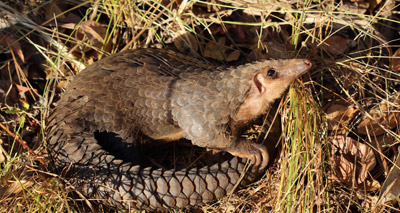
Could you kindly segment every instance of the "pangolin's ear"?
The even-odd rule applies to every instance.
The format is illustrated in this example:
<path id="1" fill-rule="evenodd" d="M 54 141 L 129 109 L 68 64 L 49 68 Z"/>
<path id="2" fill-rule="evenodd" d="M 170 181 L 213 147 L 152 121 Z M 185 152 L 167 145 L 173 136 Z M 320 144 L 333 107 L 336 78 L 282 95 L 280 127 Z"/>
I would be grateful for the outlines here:
<path id="1" fill-rule="evenodd" d="M 256 95 L 264 93 L 266 90 L 266 80 L 262 73 L 258 72 L 253 76 L 251 90 L 250 92 L 253 93 L 252 95 Z M 258 93 L 259 94 L 254 94 L 256 93 Z"/>

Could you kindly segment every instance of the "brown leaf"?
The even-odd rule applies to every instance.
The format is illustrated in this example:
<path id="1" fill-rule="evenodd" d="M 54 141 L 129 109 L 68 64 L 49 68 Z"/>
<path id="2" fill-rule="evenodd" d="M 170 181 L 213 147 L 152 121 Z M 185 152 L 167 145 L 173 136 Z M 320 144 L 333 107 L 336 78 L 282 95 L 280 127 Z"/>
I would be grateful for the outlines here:
<path id="1" fill-rule="evenodd" d="M 83 32 L 89 39 L 89 40 L 95 44 L 101 44 L 104 42 L 104 38 L 106 33 L 106 29 L 103 25 L 99 23 L 94 21 L 89 20 L 81 23 L 79 27 Z"/>
<path id="2" fill-rule="evenodd" d="M 397 139 L 391 135 L 389 134 L 383 134 L 375 137 L 371 137 L 373 144 L 379 144 L 381 148 L 382 147 L 390 147 L 398 143 Z"/>
<path id="3" fill-rule="evenodd" d="M 21 60 L 24 64 L 25 62 L 25 60 L 23 52 L 22 52 L 20 44 L 16 40 L 13 35 L 0 32 L 0 45 L 4 46 L 5 47 L 10 47 L 14 54 L 15 52 Z"/>
<path id="4" fill-rule="evenodd" d="M 173 43 L 174 41 L 174 45 L 180 52 L 184 53 L 188 51 L 186 50 L 190 50 L 196 52 L 197 52 L 199 47 L 199 44 L 195 36 L 192 34 L 185 31 L 181 31 L 179 32 L 178 32 L 176 37 L 174 38 Z"/>
<path id="5" fill-rule="evenodd" d="M 386 130 L 380 126 L 382 125 L 387 129 L 392 129 L 397 126 L 399 125 L 398 121 L 400 117 L 400 113 L 398 109 L 388 109 L 388 105 L 386 101 L 382 101 L 377 107 L 374 107 L 368 112 L 372 117 L 374 119 L 364 116 L 364 120 L 361 121 L 357 128 L 358 133 L 366 135 L 369 134 L 376 135 L 376 136 L 384 134 Z"/>
<path id="6" fill-rule="evenodd" d="M 400 151 L 397 156 L 397 159 L 395 163 L 391 169 L 381 189 L 380 194 L 380 196 L 377 205 L 380 205 L 388 201 L 393 200 L 399 197 L 400 195 Z"/>
<path id="7" fill-rule="evenodd" d="M 236 42 L 241 43 L 245 43 L 250 41 L 253 40 L 249 35 L 248 27 L 245 27 L 241 25 L 232 25 L 232 27 L 230 31 L 232 37 Z"/>
<path id="8" fill-rule="evenodd" d="M 344 3 L 341 9 L 346 10 L 352 13 L 359 14 L 364 14 L 370 6 L 369 2 L 368 2 L 364 0 L 355 0 L 357 1 L 353 1 Z"/>
<path id="9" fill-rule="evenodd" d="M 9 80 L 0 80 L 0 103 L 9 105 L 13 105 L 16 103 L 18 103 L 19 97 L 16 87 L 12 86 L 12 85 Z"/>
<path id="10" fill-rule="evenodd" d="M 0 164 L 4 163 L 7 158 L 7 154 L 8 155 L 5 150 L 2 146 L 2 142 L 0 139 Z"/>
<path id="11" fill-rule="evenodd" d="M 238 60 L 240 55 L 240 51 L 239 50 L 235 50 L 232 52 L 227 56 L 226 61 L 231 62 L 229 61 L 234 61 Z"/>
<path id="12" fill-rule="evenodd" d="M 209 27 L 210 33 L 211 35 L 215 35 L 219 33 L 219 32 L 224 33 L 224 31 L 222 29 L 221 25 L 215 24 L 214 24 Z"/>
<path id="13" fill-rule="evenodd" d="M 58 24 L 58 26 L 66 29 L 72 29 L 72 30 L 76 28 L 76 24 L 74 23 L 66 23 L 64 24 Z"/>
<path id="14" fill-rule="evenodd" d="M 221 37 L 218 42 L 218 44 L 214 42 L 208 42 L 203 52 L 203 57 L 206 57 L 223 61 L 226 57 L 226 49 L 224 46 L 226 37 Z"/>
<path id="15" fill-rule="evenodd" d="M 50 26 L 68 29 L 74 30 L 77 26 L 78 22 L 79 24 L 82 18 L 72 13 L 67 13 L 65 17 L 66 18 L 58 18 L 57 21 L 57 25 L 56 22 L 50 22 L 48 25 Z"/>
<path id="16" fill-rule="evenodd" d="M 4 196 L 5 197 L 7 197 L 13 194 L 16 194 L 31 187 L 34 183 L 34 182 L 28 180 L 23 179 L 16 181 L 8 180 L 4 187 L 0 187 L 0 194 Z"/>
<path id="17" fill-rule="evenodd" d="M 286 44 L 275 41 L 268 41 L 267 44 L 268 57 L 272 59 L 279 59 L 286 58 L 289 54 L 289 48 L 287 48 Z"/>
<path id="18" fill-rule="evenodd" d="M 32 94 L 37 94 L 37 93 L 36 89 L 32 89 L 34 90 L 33 92 L 30 88 L 16 84 L 15 84 L 17 88 L 20 98 L 25 99 L 26 99 L 26 93 L 28 92 L 32 92 Z"/>
<path id="19" fill-rule="evenodd" d="M 257 60 L 257 61 L 262 60 L 268 59 L 267 58 L 267 56 L 263 50 L 259 48 L 255 48 L 249 53 L 248 58 L 254 61 Z"/>
<path id="20" fill-rule="evenodd" d="M 392 60 L 392 70 L 398 72 L 400 71 L 400 47 L 399 50 L 398 48 L 394 54 L 393 53 Z"/>
<path id="21" fill-rule="evenodd" d="M 365 182 L 368 176 L 370 170 L 375 167 L 376 163 L 375 156 L 373 150 L 368 146 L 362 143 L 356 141 L 349 137 L 341 136 L 334 136 L 331 141 L 331 156 L 333 164 L 332 167 L 333 172 L 332 177 L 335 181 L 341 183 L 350 187 L 366 189 L 363 187 L 369 183 Z"/>
<path id="22" fill-rule="evenodd" d="M 65 80 L 59 80 L 58 84 L 57 85 L 58 89 L 63 90 L 65 90 L 69 83 L 69 81 Z"/>
<path id="23" fill-rule="evenodd" d="M 104 41 L 106 34 L 107 30 L 105 26 L 102 24 L 89 20 L 90 21 L 85 21 L 80 24 L 77 31 L 76 30 L 76 35 L 75 35 L 78 40 L 82 40 L 84 34 L 89 40 L 91 45 L 96 47 L 99 48 L 103 47 Z M 109 42 L 108 44 L 105 44 L 105 50 L 108 51 L 111 46 L 109 46 Z"/>
<path id="24" fill-rule="evenodd" d="M 344 102 L 330 102 L 332 103 L 326 105 L 323 110 L 326 114 L 325 118 L 327 119 L 328 125 L 328 130 L 333 131 L 337 134 L 344 134 L 349 131 L 348 130 L 348 125 L 359 112 L 359 110 L 355 109 L 354 105 L 348 104 Z"/>
<path id="25" fill-rule="evenodd" d="M 288 55 L 291 55 L 290 51 L 292 48 L 288 41 L 290 40 L 290 37 L 288 32 L 284 29 L 277 31 L 270 28 L 266 28 L 268 29 L 263 30 L 263 36 L 265 36 L 263 44 L 263 46 L 265 46 L 267 50 L 268 57 L 272 59 L 278 59 L 287 58 Z M 258 42 L 254 42 L 258 47 Z"/>
<path id="26" fill-rule="evenodd" d="M 53 1 L 45 7 L 45 16 L 46 20 L 48 20 L 52 19 L 59 14 L 60 14 L 64 11 L 57 5 L 58 1 Z M 56 18 L 65 18 L 65 15 L 61 15 Z"/>
<path id="27" fill-rule="evenodd" d="M 370 4 L 369 8 L 372 10 L 383 1 L 381 0 L 368 0 L 369 6 Z"/>
<path id="28" fill-rule="evenodd" d="M 382 186 L 381 185 L 378 181 L 370 177 L 369 177 L 362 183 L 364 184 L 360 184 L 360 188 L 366 191 L 376 191 L 380 189 L 381 189 Z"/>
<path id="29" fill-rule="evenodd" d="M 349 40 L 344 38 L 343 37 L 334 35 L 335 36 L 332 36 L 323 41 L 324 42 L 320 45 L 320 49 L 321 48 L 333 56 L 343 54 L 349 49 Z"/>

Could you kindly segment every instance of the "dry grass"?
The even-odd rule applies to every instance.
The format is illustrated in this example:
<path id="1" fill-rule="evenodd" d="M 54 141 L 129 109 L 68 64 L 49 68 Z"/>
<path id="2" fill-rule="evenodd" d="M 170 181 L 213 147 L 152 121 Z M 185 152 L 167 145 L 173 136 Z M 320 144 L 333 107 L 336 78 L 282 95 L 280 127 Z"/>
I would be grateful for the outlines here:
<path id="1" fill-rule="evenodd" d="M 267 58 L 286 58 L 301 57 L 313 59 L 314 69 L 294 84 L 281 102 L 278 115 L 283 133 L 277 145 L 278 149 L 274 164 L 268 169 L 262 179 L 215 203 L 201 207 L 206 211 L 262 212 L 270 210 L 277 212 L 301 212 L 306 211 L 325 212 L 368 211 L 399 211 L 399 203 L 376 206 L 379 191 L 397 154 L 399 131 L 398 124 L 386 125 L 370 111 L 384 101 L 390 110 L 395 113 L 399 108 L 398 95 L 399 85 L 398 62 L 392 56 L 399 42 L 396 27 L 399 23 L 394 1 L 385 1 L 374 7 L 374 1 L 364 2 L 330 1 L 295 1 L 248 4 L 244 1 L 176 1 L 97 0 L 88 2 L 75 0 L 50 2 L 17 0 L 0 2 L 0 97 L 2 133 L 0 144 L 0 211 L 27 212 L 97 211 L 111 211 L 101 206 L 91 206 L 87 201 L 81 202 L 74 189 L 63 181 L 62 177 L 53 173 L 45 151 L 46 144 L 43 138 L 46 117 L 68 82 L 84 67 L 110 54 L 132 48 L 164 47 L 173 48 L 196 57 L 204 58 L 213 63 L 236 65 L 249 61 Z M 339 135 L 350 137 L 371 148 L 377 162 L 366 181 L 356 184 L 352 172 L 346 173 L 352 181 L 348 182 L 335 178 L 335 164 L 332 150 L 333 138 Z M 378 135 L 374 132 L 360 133 L 359 124 L 369 119 L 378 120 L 376 128 L 381 128 L 386 133 Z M 353 114 L 344 114 L 336 121 L 330 117 L 329 108 L 339 105 L 347 111 L 354 110 Z"/>

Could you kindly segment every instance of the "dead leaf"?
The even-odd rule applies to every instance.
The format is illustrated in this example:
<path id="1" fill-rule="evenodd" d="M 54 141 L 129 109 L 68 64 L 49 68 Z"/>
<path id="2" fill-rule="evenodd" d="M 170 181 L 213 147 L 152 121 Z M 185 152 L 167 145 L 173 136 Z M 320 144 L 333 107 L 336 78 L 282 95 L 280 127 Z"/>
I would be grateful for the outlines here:
<path id="1" fill-rule="evenodd" d="M 337 134 L 344 134 L 348 131 L 348 127 L 350 123 L 359 112 L 360 111 L 353 106 L 355 105 L 344 103 L 346 102 L 331 102 L 325 106 L 323 110 L 326 114 L 325 117 L 327 121 L 328 125 L 328 130 L 333 131 Z"/>
<path id="2" fill-rule="evenodd" d="M 210 30 L 210 34 L 212 35 L 216 35 L 221 32 L 221 33 L 225 33 L 224 32 L 222 29 L 221 25 L 215 24 L 211 25 L 208 29 Z"/>
<path id="3" fill-rule="evenodd" d="M 23 63 L 25 63 L 25 59 L 20 45 L 19 42 L 17 42 L 13 35 L 0 32 L 0 45 L 6 47 L 10 47 L 11 51 L 13 51 L 13 53 L 16 53 Z"/>
<path id="4" fill-rule="evenodd" d="M 332 137 L 331 144 L 331 158 L 333 163 L 332 168 L 333 172 L 332 177 L 336 182 L 341 183 L 350 187 L 353 187 L 357 189 L 361 188 L 365 190 L 375 189 L 377 184 L 372 181 L 368 184 L 368 182 L 365 182 L 369 176 L 369 171 L 375 167 L 376 163 L 375 156 L 373 151 L 370 147 L 365 144 L 358 142 L 349 137 L 341 136 Z M 374 183 L 371 188 L 365 188 L 365 186 L 371 186 L 371 183 Z"/>
<path id="5" fill-rule="evenodd" d="M 73 13 L 67 13 L 65 17 L 66 18 L 61 18 L 60 17 L 59 22 L 64 23 L 76 23 L 76 24 L 80 22 L 82 18 L 79 16 Z"/>
<path id="6" fill-rule="evenodd" d="M 76 27 L 79 22 L 80 24 L 80 22 L 82 18 L 72 13 L 67 13 L 65 17 L 66 18 L 57 18 L 57 22 L 53 21 L 50 22 L 45 26 L 58 27 L 60 31 L 61 30 L 60 28 L 62 28 L 74 30 Z"/>
<path id="7" fill-rule="evenodd" d="M 381 148 L 382 147 L 390 147 L 399 143 L 399 142 L 396 138 L 389 134 L 383 134 L 375 137 L 371 137 L 372 143 L 373 144 L 379 144 Z"/>
<path id="8" fill-rule="evenodd" d="M 226 59 L 227 62 L 234 61 L 238 60 L 240 55 L 240 51 L 239 50 L 235 50 L 229 54 Z"/>
<path id="9" fill-rule="evenodd" d="M 393 53 L 392 60 L 392 70 L 398 72 L 400 71 L 400 47 L 399 50 L 398 48 L 394 54 Z"/>
<path id="10" fill-rule="evenodd" d="M 109 51 L 111 47 L 110 42 L 106 43 L 108 44 L 104 44 L 105 42 L 105 38 L 107 30 L 105 26 L 102 24 L 89 20 L 90 21 L 85 21 L 80 24 L 77 31 L 76 32 L 75 37 L 79 40 L 83 40 L 85 35 L 88 38 L 91 45 L 100 49 L 104 46 L 105 51 Z"/>
<path id="11" fill-rule="evenodd" d="M 45 8 L 45 16 L 46 20 L 48 20 L 52 19 L 59 14 L 60 14 L 64 11 L 57 5 L 58 1 L 54 1 L 50 3 Z M 57 19 L 61 18 L 65 18 L 65 14 L 58 16 Z"/>
<path id="12" fill-rule="evenodd" d="M 359 185 L 362 185 L 358 188 L 365 190 L 366 191 L 378 191 L 382 187 L 380 183 L 378 183 L 380 182 L 374 179 L 370 176 L 361 184 Z"/>
<path id="13" fill-rule="evenodd" d="M 4 148 L 2 146 L 3 142 L 0 138 L 0 164 L 4 163 L 7 158 L 7 154 Z"/>
<path id="14" fill-rule="evenodd" d="M 398 152 L 397 158 L 395 163 L 391 169 L 381 189 L 379 199 L 376 205 L 380 205 L 388 201 L 396 199 L 400 196 L 400 152 Z"/>
<path id="15" fill-rule="evenodd" d="M 234 40 L 239 43 L 245 43 L 253 40 L 249 34 L 250 31 L 249 31 L 248 27 L 245 27 L 241 25 L 237 25 L 233 24 L 229 31 L 233 39 Z"/>
<path id="16" fill-rule="evenodd" d="M 364 14 L 370 6 L 370 4 L 368 1 L 362 0 L 358 0 L 354 1 L 354 0 L 350 2 L 346 2 L 342 5 L 341 9 L 346 10 L 349 12 L 357 14 Z"/>
<path id="17" fill-rule="evenodd" d="M 263 60 L 267 59 L 267 56 L 263 50 L 259 48 L 254 48 L 250 53 L 248 56 L 248 58 L 252 61 L 256 61 Z"/>
<path id="18" fill-rule="evenodd" d="M 95 46 L 99 44 L 103 44 L 105 35 L 106 33 L 106 28 L 101 24 L 97 22 L 89 20 L 90 21 L 85 21 L 80 24 L 79 27 L 83 32 L 89 39 L 93 44 Z"/>
<path id="19" fill-rule="evenodd" d="M 381 0 L 368 0 L 369 6 L 370 4 L 369 9 L 372 10 L 383 1 Z"/>
<path id="20" fill-rule="evenodd" d="M 0 187 L 0 195 L 3 195 L 3 197 L 7 197 L 13 194 L 16 194 L 20 192 L 25 189 L 30 188 L 34 183 L 31 181 L 22 179 L 18 181 L 8 181 L 8 185 L 7 183 L 5 187 Z"/>
<path id="21" fill-rule="evenodd" d="M 287 42 L 290 40 L 288 32 L 284 29 L 279 30 L 279 31 L 275 30 L 272 28 L 268 28 L 263 30 L 263 35 L 265 35 L 264 41 L 263 43 L 267 50 L 268 57 L 272 59 L 278 59 L 287 58 L 288 55 L 291 55 L 290 51 L 292 48 L 290 44 Z M 258 41 L 254 43 L 258 45 Z"/>
<path id="22" fill-rule="evenodd" d="M 319 47 L 323 49 L 325 51 L 334 56 L 337 55 L 343 54 L 347 52 L 349 48 L 349 43 L 351 42 L 347 39 L 340 36 L 338 36 L 334 35 L 324 40 L 322 44 Z"/>
<path id="23" fill-rule="evenodd" d="M 188 51 L 186 50 L 190 50 L 194 52 L 197 52 L 199 47 L 199 44 L 195 36 L 192 34 L 185 31 L 179 31 L 173 41 L 174 42 L 174 46 L 181 52 L 184 53 Z"/>
<path id="24" fill-rule="evenodd" d="M 27 97 L 26 93 L 28 92 L 32 95 L 36 95 L 37 94 L 37 90 L 35 89 L 31 90 L 33 89 L 27 87 L 16 84 L 15 84 L 18 91 L 18 93 L 21 99 L 26 99 L 26 95 Z"/>
<path id="25" fill-rule="evenodd" d="M 358 133 L 366 135 L 368 134 L 372 134 L 377 136 L 383 134 L 387 131 L 385 129 L 381 127 L 381 125 L 388 129 L 392 129 L 399 125 L 399 123 L 400 113 L 398 109 L 388 109 L 388 104 L 386 101 L 382 101 L 378 106 L 372 108 L 368 113 L 371 115 L 373 119 L 364 116 L 364 120 L 361 121 L 357 128 Z"/>
<path id="26" fill-rule="evenodd" d="M 271 59 L 279 59 L 286 58 L 289 54 L 289 49 L 285 43 L 278 42 L 274 41 L 268 41 L 267 44 L 268 57 Z"/>
<path id="27" fill-rule="evenodd" d="M 8 105 L 13 105 L 16 103 L 18 103 L 19 97 L 18 92 L 16 87 L 12 86 L 12 85 L 9 80 L 0 80 L 0 103 L 4 103 Z"/>
<path id="28" fill-rule="evenodd" d="M 218 41 L 218 44 L 214 42 L 208 42 L 203 52 L 203 57 L 206 57 L 219 60 L 221 61 L 227 58 L 226 57 L 225 52 L 226 54 L 226 48 L 224 47 L 226 38 L 225 37 L 221 37 Z"/>
<path id="29" fill-rule="evenodd" d="M 59 80 L 57 85 L 57 89 L 58 89 L 62 91 L 66 89 L 66 88 L 70 82 L 71 81 L 65 80 Z"/>

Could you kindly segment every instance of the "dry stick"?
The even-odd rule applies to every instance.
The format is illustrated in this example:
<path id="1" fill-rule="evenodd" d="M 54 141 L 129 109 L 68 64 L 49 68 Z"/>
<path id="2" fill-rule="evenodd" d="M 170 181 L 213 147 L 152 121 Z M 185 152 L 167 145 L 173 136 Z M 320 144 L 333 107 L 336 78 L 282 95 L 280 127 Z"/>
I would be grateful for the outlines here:
<path id="1" fill-rule="evenodd" d="M 19 138 L 15 135 L 2 124 L 0 122 L 0 127 L 4 130 L 10 135 L 16 139 L 25 149 L 35 157 L 37 158 L 39 162 L 43 165 L 45 165 L 45 162 L 31 149 L 27 146 L 26 142 Z"/>
<path id="2" fill-rule="evenodd" d="M 174 1 L 171 1 L 168 5 L 163 8 L 163 10 L 152 19 L 148 22 L 145 25 L 139 33 L 133 38 L 132 39 L 121 51 L 123 51 L 127 49 L 129 45 L 130 45 L 137 39 L 138 39 L 139 36 L 144 33 L 144 32 L 151 23 L 153 23 L 154 20 L 158 18 L 164 13 L 166 9 L 172 5 L 176 0 L 172 0 Z M 156 10 L 156 8 L 153 13 L 154 14 Z"/>

